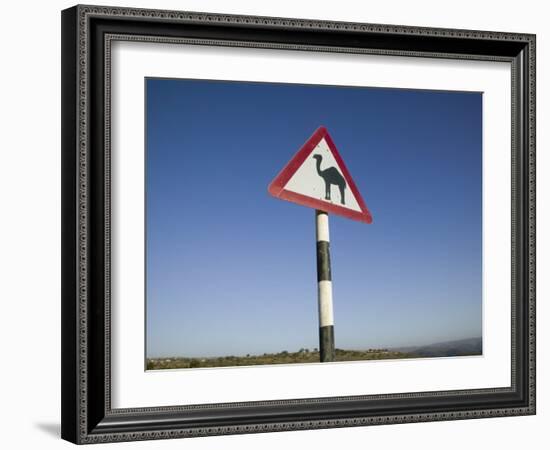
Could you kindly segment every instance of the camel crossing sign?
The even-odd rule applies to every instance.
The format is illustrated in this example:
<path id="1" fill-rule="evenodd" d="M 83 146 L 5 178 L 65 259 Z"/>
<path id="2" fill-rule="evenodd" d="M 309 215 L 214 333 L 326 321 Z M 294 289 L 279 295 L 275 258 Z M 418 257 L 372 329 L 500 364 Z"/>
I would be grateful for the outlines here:
<path id="1" fill-rule="evenodd" d="M 321 362 L 331 362 L 336 360 L 335 344 L 330 251 L 329 227 L 328 212 L 371 224 L 372 217 L 352 178 L 326 129 L 320 126 L 277 176 L 268 187 L 269 193 L 275 197 L 316 209 L 316 238 L 319 326 L 319 349 Z"/>
<path id="2" fill-rule="evenodd" d="M 368 223 L 372 223 L 372 217 L 366 205 L 329 134 L 325 127 L 319 127 L 271 183 L 268 189 L 269 193 L 275 197 L 337 215 Z"/>

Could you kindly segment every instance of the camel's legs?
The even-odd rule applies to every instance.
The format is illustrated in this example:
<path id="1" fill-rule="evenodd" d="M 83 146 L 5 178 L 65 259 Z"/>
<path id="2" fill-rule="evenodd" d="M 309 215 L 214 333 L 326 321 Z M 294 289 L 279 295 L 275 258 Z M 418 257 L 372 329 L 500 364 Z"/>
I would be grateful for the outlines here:
<path id="1" fill-rule="evenodd" d="M 345 186 L 342 184 L 340 184 L 339 187 L 341 199 L 341 204 L 345 205 Z"/>
<path id="2" fill-rule="evenodd" d="M 330 187 L 331 186 L 329 182 L 325 181 L 325 199 L 327 200 L 331 200 L 331 196 Z"/>

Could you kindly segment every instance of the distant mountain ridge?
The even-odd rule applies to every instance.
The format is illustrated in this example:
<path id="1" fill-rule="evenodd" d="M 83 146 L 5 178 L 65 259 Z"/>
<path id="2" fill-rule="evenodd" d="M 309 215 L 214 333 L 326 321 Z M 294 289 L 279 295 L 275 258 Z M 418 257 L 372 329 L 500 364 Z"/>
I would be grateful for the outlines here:
<path id="1" fill-rule="evenodd" d="M 480 337 L 442 342 L 427 345 L 400 347 L 392 348 L 392 350 L 409 353 L 413 353 L 419 356 L 424 357 L 458 356 L 475 355 L 482 355 L 482 338 Z"/>

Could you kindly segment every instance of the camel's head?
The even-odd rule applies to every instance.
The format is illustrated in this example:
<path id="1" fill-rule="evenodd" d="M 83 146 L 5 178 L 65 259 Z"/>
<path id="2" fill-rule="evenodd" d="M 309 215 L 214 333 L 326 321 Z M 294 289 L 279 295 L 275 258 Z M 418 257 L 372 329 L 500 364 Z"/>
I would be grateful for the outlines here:
<path id="1" fill-rule="evenodd" d="M 322 155 L 316 154 L 312 156 L 314 157 L 313 158 L 317 160 L 319 163 L 322 159 Z"/>

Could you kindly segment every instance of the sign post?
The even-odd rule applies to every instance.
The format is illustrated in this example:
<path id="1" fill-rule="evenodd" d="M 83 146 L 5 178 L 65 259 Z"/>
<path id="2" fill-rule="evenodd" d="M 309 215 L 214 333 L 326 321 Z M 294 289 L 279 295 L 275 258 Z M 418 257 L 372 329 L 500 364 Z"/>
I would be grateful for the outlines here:
<path id="1" fill-rule="evenodd" d="M 318 295 L 320 359 L 321 362 L 330 362 L 335 360 L 334 329 L 331 270 L 330 255 L 329 221 L 327 213 L 316 209 L 316 239 L 317 261 Z"/>
<path id="2" fill-rule="evenodd" d="M 333 311 L 332 285 L 328 212 L 362 222 L 371 223 L 372 217 L 352 178 L 325 127 L 319 127 L 277 176 L 268 187 L 268 192 L 274 197 L 316 209 L 316 241 L 317 265 L 320 356 L 320 362 L 330 362 L 335 360 L 334 320 Z"/>

